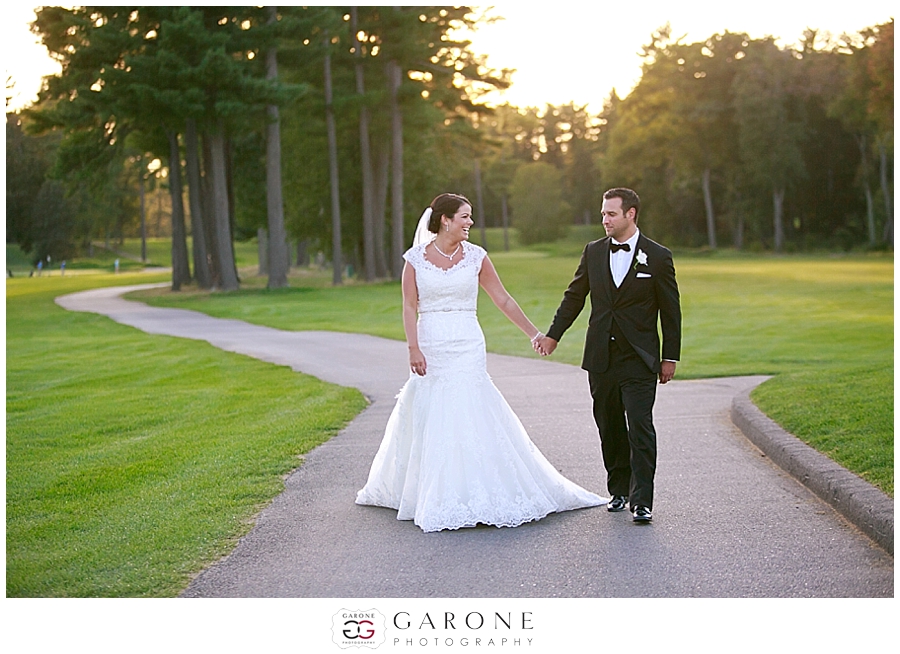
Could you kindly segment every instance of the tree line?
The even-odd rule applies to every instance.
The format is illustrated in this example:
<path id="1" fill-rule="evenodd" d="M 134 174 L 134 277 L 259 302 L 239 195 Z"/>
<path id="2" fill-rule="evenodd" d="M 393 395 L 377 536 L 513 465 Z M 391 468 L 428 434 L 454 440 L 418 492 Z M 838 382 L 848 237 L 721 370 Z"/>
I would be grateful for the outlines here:
<path id="1" fill-rule="evenodd" d="M 613 90 L 600 113 L 574 104 L 542 107 L 486 106 L 478 100 L 486 91 L 510 86 L 511 70 L 495 70 L 459 34 L 487 19 L 467 7 L 42 7 L 32 28 L 63 69 L 46 81 L 35 106 L 7 116 L 7 237 L 38 257 L 63 258 L 81 243 L 118 233 L 136 221 L 145 184 L 163 184 L 171 196 L 173 289 L 192 281 L 203 288 L 234 289 L 239 286 L 232 242 L 259 235 L 265 243 L 270 288 L 285 285 L 292 241 L 301 260 L 312 247 L 328 253 L 337 285 L 350 264 L 366 280 L 399 276 L 403 253 L 422 207 L 441 190 L 458 190 L 472 198 L 478 228 L 515 226 L 526 244 L 558 238 L 570 223 L 598 223 L 602 190 L 623 184 L 637 189 L 643 198 L 642 228 L 678 246 L 791 248 L 893 245 L 893 22 L 831 40 L 807 31 L 799 48 L 780 48 L 774 40 L 724 33 L 690 44 L 661 27 L 644 47 L 642 78 L 624 99 Z"/>
<path id="2" fill-rule="evenodd" d="M 644 50 L 643 75 L 636 89 L 623 100 L 612 99 L 603 116 L 607 123 L 608 143 L 604 153 L 604 170 L 625 172 L 626 180 L 644 192 L 655 227 L 677 242 L 714 247 L 723 239 L 739 248 L 752 241 L 779 252 L 786 248 L 893 245 L 893 21 L 856 34 L 832 38 L 807 29 L 798 48 L 780 48 L 772 38 L 750 39 L 744 34 L 722 33 L 701 42 L 685 43 L 672 37 L 668 28 L 658 31 Z M 880 189 L 881 203 L 874 201 L 875 189 Z"/>
<path id="3" fill-rule="evenodd" d="M 694 43 L 673 36 L 668 25 L 656 31 L 642 50 L 642 78 L 624 99 L 613 90 L 601 111 L 594 115 L 575 105 L 523 109 L 504 105 L 478 121 L 485 142 L 486 216 L 503 217 L 509 202 L 514 222 L 528 242 L 555 239 L 566 224 L 598 222 L 603 190 L 619 185 L 637 189 L 643 201 L 641 227 L 669 244 L 715 249 L 722 246 L 778 251 L 816 249 L 893 248 L 893 21 L 850 35 L 831 37 L 808 29 L 797 47 L 779 47 L 773 38 L 752 39 L 745 34 L 724 32 Z M 475 189 L 470 176 L 456 181 L 461 188 Z"/>

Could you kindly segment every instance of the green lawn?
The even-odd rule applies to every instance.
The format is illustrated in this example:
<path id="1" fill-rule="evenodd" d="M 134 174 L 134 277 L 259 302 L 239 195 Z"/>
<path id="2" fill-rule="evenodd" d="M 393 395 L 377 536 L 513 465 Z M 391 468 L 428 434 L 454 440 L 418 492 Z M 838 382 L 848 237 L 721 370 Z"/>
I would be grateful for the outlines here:
<path id="1" fill-rule="evenodd" d="M 146 245 L 148 263 L 160 266 L 171 267 L 171 238 L 147 238 Z M 256 239 L 250 241 L 234 243 L 234 250 L 237 268 L 242 268 L 252 266 L 258 266 L 258 252 Z M 141 251 L 141 242 L 139 238 L 126 238 L 121 246 L 113 244 L 116 249 L 136 257 L 140 257 Z M 186 241 L 189 254 L 192 247 L 192 240 L 189 236 Z"/>
<path id="2" fill-rule="evenodd" d="M 684 341 L 678 379 L 757 374 L 777 375 L 753 393 L 754 401 L 786 429 L 893 495 L 893 257 L 888 255 L 792 256 L 742 255 L 728 252 L 712 255 L 676 254 L 676 269 L 683 300 Z M 197 309 L 208 314 L 293 330 L 319 329 L 367 333 L 402 340 L 399 283 L 351 284 L 336 289 L 329 286 L 329 273 L 302 272 L 291 277 L 291 289 L 266 291 L 264 278 L 248 279 L 242 290 L 227 294 L 152 292 L 141 296 L 154 305 Z M 535 248 L 490 254 L 505 284 L 532 320 L 546 330 L 577 263 L 585 227 L 557 244 Z M 489 351 L 535 358 L 527 339 L 496 310 L 482 292 L 478 304 Z M 586 310 L 561 342 L 553 359 L 579 365 L 587 316 Z M 503 240 L 491 232 L 488 243 Z"/>
<path id="3" fill-rule="evenodd" d="M 142 263 L 123 257 L 119 257 L 113 252 L 100 248 L 94 248 L 93 255 L 78 257 L 66 262 L 66 275 L 72 275 L 103 272 L 114 272 L 114 263 L 116 258 L 120 259 L 120 273 L 140 271 L 145 267 Z M 38 274 L 32 264 L 31 255 L 23 252 L 17 245 L 8 243 L 6 247 L 7 267 L 13 274 L 14 278 L 23 277 L 28 277 L 29 273 Z M 42 277 L 48 277 L 61 276 L 60 261 L 51 261 L 48 265 L 46 262 L 42 272 Z M 153 265 L 153 261 L 148 261 L 148 265 Z"/>
<path id="4" fill-rule="evenodd" d="M 280 367 L 222 351 L 204 343 L 146 334 L 96 315 L 67 312 L 54 304 L 53 297 L 91 287 L 158 281 L 164 276 L 119 274 L 7 280 L 6 559 L 7 596 L 173 596 L 182 590 L 196 573 L 232 550 L 237 539 L 249 530 L 255 514 L 283 489 L 283 476 L 302 462 L 298 457 L 332 436 L 366 405 L 359 392 L 334 386 Z"/>
<path id="5" fill-rule="evenodd" d="M 16 271 L 25 271 L 25 275 L 31 268 L 31 262 L 28 256 L 18 245 L 6 243 L 6 262 L 7 268 Z"/>
<path id="6" fill-rule="evenodd" d="M 111 241 L 109 250 L 99 246 L 94 248 L 92 256 L 81 256 L 67 262 L 67 272 L 73 270 L 114 271 L 114 260 L 119 259 L 121 272 L 140 270 L 146 266 L 171 267 L 171 238 L 146 238 L 147 262 L 143 263 L 130 257 L 140 258 L 141 252 L 141 242 L 139 238 L 126 238 L 121 245 L 115 240 Z M 23 253 L 16 244 L 6 244 L 7 267 L 11 269 L 16 277 L 27 276 L 32 267 L 30 255 Z M 256 240 L 244 242 L 235 242 L 234 247 L 237 268 L 248 268 L 258 266 L 258 253 Z M 54 275 L 59 275 L 59 261 L 53 261 L 46 269 Z M 188 252 L 191 247 L 191 237 L 187 238 Z"/>

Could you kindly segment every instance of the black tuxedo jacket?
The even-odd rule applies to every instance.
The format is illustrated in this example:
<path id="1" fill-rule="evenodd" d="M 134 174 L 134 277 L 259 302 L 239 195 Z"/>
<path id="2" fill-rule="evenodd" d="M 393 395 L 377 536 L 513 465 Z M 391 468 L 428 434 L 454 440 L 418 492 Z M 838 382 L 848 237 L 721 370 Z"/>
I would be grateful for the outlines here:
<path id="1" fill-rule="evenodd" d="M 591 297 L 591 312 L 587 329 L 582 367 L 590 372 L 603 373 L 608 369 L 610 334 L 614 319 L 630 344 L 652 372 L 659 373 L 661 359 L 680 360 L 681 324 L 680 300 L 671 251 L 640 233 L 630 268 L 620 287 L 616 289 L 610 270 L 609 237 L 588 243 L 584 249 L 580 263 L 559 307 L 547 335 L 558 341 L 582 311 L 587 295 Z M 659 337 L 658 323 L 662 331 L 662 344 Z"/>

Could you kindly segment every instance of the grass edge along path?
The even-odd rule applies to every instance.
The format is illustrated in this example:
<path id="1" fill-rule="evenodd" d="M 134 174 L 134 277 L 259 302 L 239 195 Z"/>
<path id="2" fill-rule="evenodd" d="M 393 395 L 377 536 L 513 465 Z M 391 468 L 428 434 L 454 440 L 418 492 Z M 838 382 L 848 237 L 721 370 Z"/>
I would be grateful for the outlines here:
<path id="1" fill-rule="evenodd" d="M 750 395 L 756 404 L 783 428 L 893 496 L 893 259 L 891 255 L 795 255 L 783 257 L 722 252 L 715 255 L 676 255 L 676 268 L 683 299 L 684 345 L 677 379 L 686 379 L 759 374 L 776 376 Z M 398 282 L 351 283 L 332 289 L 327 273 L 301 272 L 291 276 L 291 288 L 272 291 L 264 289 L 265 278 L 247 278 L 243 290 L 230 294 L 146 292 L 131 296 L 151 304 L 197 310 L 213 316 L 238 319 L 287 330 L 323 330 L 356 332 L 403 340 Z M 568 243 L 560 253 L 539 251 L 491 252 L 491 256 L 505 284 L 531 319 L 543 330 L 548 326 L 577 262 Z M 523 336 L 480 293 L 479 316 L 490 352 L 534 358 Z M 584 311 L 560 344 L 552 359 L 579 366 L 588 311 Z"/>
<path id="2" fill-rule="evenodd" d="M 290 370 L 193 341 L 145 334 L 97 315 L 68 312 L 52 303 L 56 296 L 93 287 L 164 280 L 156 275 L 96 275 L 77 277 L 7 280 L 7 597 L 177 596 L 193 576 L 232 549 L 236 541 L 251 528 L 254 516 L 283 489 L 283 478 L 301 463 L 301 455 L 330 438 L 366 406 L 360 392 L 332 385 Z"/>

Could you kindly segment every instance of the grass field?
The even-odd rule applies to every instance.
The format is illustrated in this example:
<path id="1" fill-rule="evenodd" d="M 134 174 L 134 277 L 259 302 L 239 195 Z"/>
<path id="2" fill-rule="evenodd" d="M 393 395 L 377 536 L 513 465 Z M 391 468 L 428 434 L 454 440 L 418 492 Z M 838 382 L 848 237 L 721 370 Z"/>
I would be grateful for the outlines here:
<path id="1" fill-rule="evenodd" d="M 114 241 L 110 242 L 110 249 L 106 249 L 98 242 L 91 256 L 80 256 L 67 262 L 66 269 L 67 274 L 78 272 L 114 272 L 114 261 L 118 258 L 120 272 L 138 272 L 147 267 L 171 267 L 171 240 L 167 238 L 148 238 L 146 242 L 147 262 L 140 262 L 141 248 L 141 239 L 127 238 L 121 245 Z M 33 269 L 31 258 L 16 245 L 7 243 L 6 248 L 7 268 L 12 271 L 15 277 L 26 277 Z M 235 242 L 234 249 L 237 268 L 258 267 L 258 254 L 256 241 Z M 59 261 L 52 261 L 45 265 L 41 276 L 60 276 Z M 190 253 L 191 239 L 187 238 L 187 246 Z"/>
<path id="2" fill-rule="evenodd" d="M 147 238 L 146 245 L 148 262 L 158 266 L 171 267 L 171 238 Z M 256 241 L 234 242 L 234 253 L 237 267 L 258 266 L 258 253 Z M 135 257 L 140 257 L 141 251 L 141 244 L 140 239 L 126 238 L 119 250 Z M 189 236 L 186 241 L 189 254 L 192 247 L 192 240 Z"/>
<path id="3" fill-rule="evenodd" d="M 677 375 L 681 379 L 757 374 L 776 375 L 752 394 L 755 402 L 786 429 L 893 495 L 893 257 L 885 255 L 775 257 L 726 253 L 676 256 L 676 268 L 683 300 L 684 344 Z M 330 274 L 306 271 L 292 276 L 290 289 L 266 291 L 264 278 L 247 278 L 243 290 L 230 294 L 147 292 L 140 297 L 155 305 L 197 309 L 208 314 L 292 330 L 318 329 L 367 333 L 402 340 L 399 283 L 350 283 L 336 289 L 329 286 Z M 546 330 L 576 265 L 580 244 L 576 235 L 551 246 L 490 254 L 507 288 L 537 325 Z M 534 358 L 527 339 L 496 310 L 482 292 L 479 301 L 479 315 L 490 351 Z M 587 316 L 586 310 L 561 342 L 553 359 L 579 365 Z"/>
<path id="4" fill-rule="evenodd" d="M 107 272 L 114 273 L 116 257 L 120 260 L 120 273 L 139 272 L 145 268 L 145 264 L 123 257 L 119 257 L 113 252 L 100 248 L 94 248 L 93 255 L 80 257 L 66 262 L 65 275 L 92 274 Z M 27 277 L 31 274 L 37 275 L 37 269 L 33 266 L 30 256 L 23 253 L 17 245 L 6 244 L 7 269 L 13 273 L 14 278 Z M 62 276 L 60 268 L 60 261 L 52 261 L 45 264 L 41 273 L 42 277 Z M 149 258 L 147 265 L 156 265 Z"/>
<path id="5" fill-rule="evenodd" d="M 237 538 L 248 531 L 257 512 L 283 489 L 283 476 L 302 462 L 298 457 L 332 436 L 366 405 L 358 391 L 333 386 L 281 367 L 222 351 L 203 343 L 148 335 L 96 315 L 67 312 L 52 303 L 55 296 L 92 287 L 164 280 L 165 276 L 119 274 L 7 280 L 6 559 L 7 596 L 173 596 L 182 590 L 196 573 L 231 550 Z"/>

